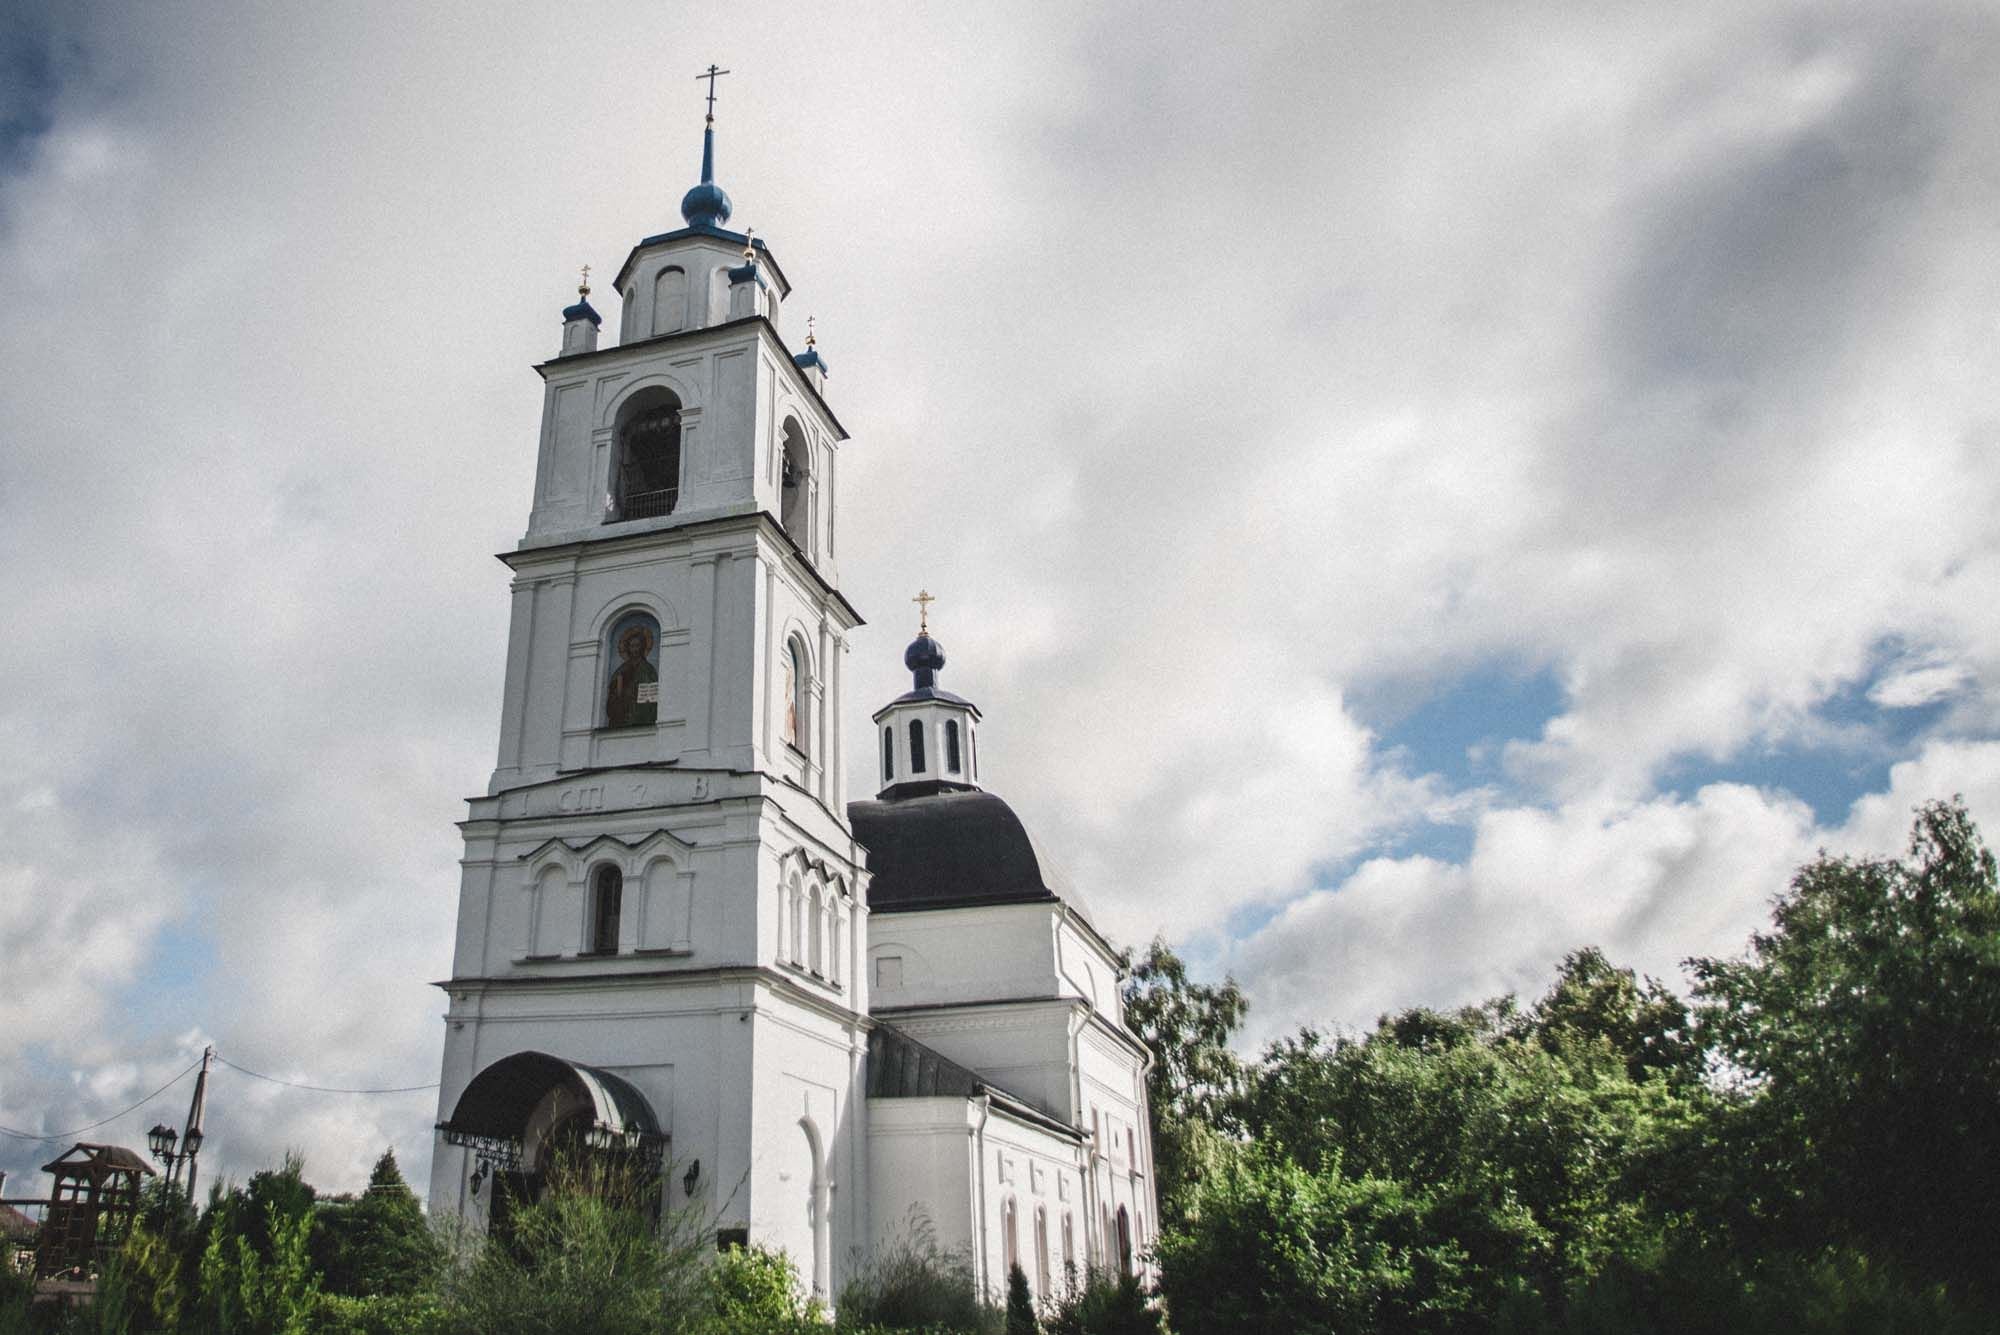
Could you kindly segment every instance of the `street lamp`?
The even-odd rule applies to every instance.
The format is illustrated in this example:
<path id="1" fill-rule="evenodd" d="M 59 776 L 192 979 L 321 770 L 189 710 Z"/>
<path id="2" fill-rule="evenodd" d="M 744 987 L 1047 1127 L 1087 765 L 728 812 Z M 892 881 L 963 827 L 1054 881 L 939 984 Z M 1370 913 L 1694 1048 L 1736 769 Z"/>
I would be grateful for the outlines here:
<path id="1" fill-rule="evenodd" d="M 176 1147 L 182 1138 L 174 1129 L 163 1124 L 157 1124 L 147 1134 L 148 1146 L 154 1156 L 167 1166 L 167 1184 L 170 1189 L 175 1183 L 180 1165 L 193 1157 L 199 1146 L 200 1132 L 191 1128 L 187 1135 L 185 1146 L 176 1153 Z"/>

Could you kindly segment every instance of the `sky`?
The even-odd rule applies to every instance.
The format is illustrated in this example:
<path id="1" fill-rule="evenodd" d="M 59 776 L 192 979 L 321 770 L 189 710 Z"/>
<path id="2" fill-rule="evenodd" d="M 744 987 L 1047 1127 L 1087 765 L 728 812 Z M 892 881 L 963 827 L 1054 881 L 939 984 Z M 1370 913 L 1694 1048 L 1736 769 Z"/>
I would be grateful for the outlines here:
<path id="1" fill-rule="evenodd" d="M 216 1046 L 203 1176 L 242 1178 L 296 1147 L 322 1189 L 354 1189 L 384 1147 L 426 1181 L 435 1094 L 318 1094 L 251 1077 L 374 1090 L 436 1081 L 465 797 L 484 791 L 497 743 L 510 548 L 526 525 L 545 360 L 582 263 L 608 277 L 639 238 L 671 228 L 698 168 L 702 67 L 718 62 L 718 179 L 794 281 L 782 332 L 797 347 L 813 315 L 842 422 L 842 590 L 867 619 L 848 658 L 847 729 L 899 691 L 920 587 L 950 659 L 942 683 L 983 707 L 983 776 L 1057 854 L 1114 940 L 1168 939 L 1207 977 L 1235 976 L 1252 1000 L 1246 1049 L 1303 1024 L 1355 1031 L 1388 1010 L 1542 991 L 1565 953 L 1589 944 L 1680 989 L 1685 957 L 1738 953 L 1796 867 L 1817 853 L 1897 854 L 1917 803 L 1954 794 L 2000 831 L 2000 7 L 1991 4 L 537 5 L 30 3 L 0 20 L 0 1127 L 47 1136 L 121 1113 Z M 185 1080 L 89 1134 L 131 1145 L 185 1109 Z M 54 1146 L 0 1135 L 8 1196 L 39 1192 Z M 872 792 L 871 748 L 850 746 L 852 792 Z"/>

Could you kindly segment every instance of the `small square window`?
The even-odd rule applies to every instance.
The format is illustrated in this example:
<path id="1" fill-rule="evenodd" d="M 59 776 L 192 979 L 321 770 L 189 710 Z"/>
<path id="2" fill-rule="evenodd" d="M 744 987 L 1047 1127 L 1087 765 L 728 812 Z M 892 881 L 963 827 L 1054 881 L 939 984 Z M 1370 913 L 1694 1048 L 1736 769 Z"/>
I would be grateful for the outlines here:
<path id="1" fill-rule="evenodd" d="M 901 956 L 885 955 L 877 958 L 875 962 L 875 987 L 884 990 L 900 990 L 903 985 L 903 960 Z"/>

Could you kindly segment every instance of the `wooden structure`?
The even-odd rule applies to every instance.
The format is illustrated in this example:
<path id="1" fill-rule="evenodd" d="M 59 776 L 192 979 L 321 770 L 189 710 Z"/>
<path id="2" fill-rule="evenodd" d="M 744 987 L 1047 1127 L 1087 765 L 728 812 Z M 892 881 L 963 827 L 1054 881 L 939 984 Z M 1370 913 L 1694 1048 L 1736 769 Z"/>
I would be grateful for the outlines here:
<path id="1" fill-rule="evenodd" d="M 138 1153 L 122 1147 L 80 1142 L 43 1168 L 54 1177 L 42 1226 L 35 1267 L 37 1280 L 71 1274 L 94 1275 L 104 1258 L 124 1241 L 138 1212 L 142 1179 L 158 1174 Z"/>

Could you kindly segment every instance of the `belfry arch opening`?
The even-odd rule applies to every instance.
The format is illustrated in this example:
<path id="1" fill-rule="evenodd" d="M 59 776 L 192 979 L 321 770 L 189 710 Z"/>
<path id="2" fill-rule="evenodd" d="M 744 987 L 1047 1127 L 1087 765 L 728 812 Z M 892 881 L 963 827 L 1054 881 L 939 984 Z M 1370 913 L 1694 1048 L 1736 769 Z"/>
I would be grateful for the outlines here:
<path id="1" fill-rule="evenodd" d="M 809 530 L 810 454 L 803 430 L 795 418 L 787 418 L 783 427 L 781 454 L 781 525 L 796 544 L 803 548 L 807 547 Z"/>
<path id="2" fill-rule="evenodd" d="M 669 390 L 654 388 L 635 395 L 619 412 L 615 431 L 608 522 L 665 516 L 674 511 L 679 499 L 682 446 L 681 402 Z"/>

